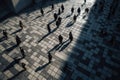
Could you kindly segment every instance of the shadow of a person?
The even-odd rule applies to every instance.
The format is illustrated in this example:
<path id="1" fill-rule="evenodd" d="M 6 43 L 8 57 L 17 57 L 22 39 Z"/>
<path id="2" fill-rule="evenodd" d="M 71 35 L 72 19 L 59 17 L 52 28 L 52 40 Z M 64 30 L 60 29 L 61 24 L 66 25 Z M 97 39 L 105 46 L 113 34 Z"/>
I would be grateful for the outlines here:
<path id="1" fill-rule="evenodd" d="M 73 15 L 72 14 L 72 13 L 68 15 L 64 18 L 67 18 Z"/>
<path id="2" fill-rule="evenodd" d="M 26 70 L 22 70 L 10 78 L 6 80 L 12 80 L 19 75 L 25 71 Z"/>
<path id="3" fill-rule="evenodd" d="M 68 27 L 69 27 L 73 25 L 74 23 L 75 22 L 71 21 L 65 26 Z"/>
<path id="4" fill-rule="evenodd" d="M 14 60 L 1 72 L 4 72 L 14 66 L 15 64 L 19 64 L 20 60 L 24 58 L 14 58 Z"/>
<path id="5" fill-rule="evenodd" d="M 19 29 L 14 32 L 10 34 L 13 35 L 11 34 L 16 34 L 16 33 L 21 31 L 23 29 Z"/>
<path id="6" fill-rule="evenodd" d="M 4 36 L 0 38 L 0 42 L 4 42 L 2 41 L 6 40 Z"/>
<path id="7" fill-rule="evenodd" d="M 64 49 L 68 47 L 68 46 L 71 42 L 69 39 L 67 40 L 60 46 L 58 50 L 59 50 L 59 52 L 64 50 Z"/>
<path id="8" fill-rule="evenodd" d="M 1 56 L 3 53 L 7 53 L 7 54 L 17 47 L 16 43 L 15 45 L 14 45 L 11 47 L 1 52 Z"/>
<path id="9" fill-rule="evenodd" d="M 38 67 L 35 71 L 36 72 L 41 70 L 50 64 L 51 63 L 47 63 L 43 65 Z"/>
<path id="10" fill-rule="evenodd" d="M 47 52 L 50 53 L 54 51 L 56 51 L 60 44 L 55 45 L 52 49 L 51 49 Z"/>
<path id="11" fill-rule="evenodd" d="M 49 35 L 54 32 L 59 28 L 57 26 L 56 28 L 49 33 L 48 33 L 41 38 L 38 42 L 40 42 Z"/>
<path id="12" fill-rule="evenodd" d="M 55 20 L 53 20 L 48 23 L 49 25 L 53 23 Z"/>

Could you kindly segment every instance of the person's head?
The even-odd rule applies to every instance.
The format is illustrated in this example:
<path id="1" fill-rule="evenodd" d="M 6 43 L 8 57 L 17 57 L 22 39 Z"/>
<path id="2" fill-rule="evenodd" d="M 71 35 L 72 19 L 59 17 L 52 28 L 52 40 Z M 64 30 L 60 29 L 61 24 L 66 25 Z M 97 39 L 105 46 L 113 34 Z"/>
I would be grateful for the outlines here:
<path id="1" fill-rule="evenodd" d="M 22 23 L 21 19 L 19 22 L 20 23 Z"/>

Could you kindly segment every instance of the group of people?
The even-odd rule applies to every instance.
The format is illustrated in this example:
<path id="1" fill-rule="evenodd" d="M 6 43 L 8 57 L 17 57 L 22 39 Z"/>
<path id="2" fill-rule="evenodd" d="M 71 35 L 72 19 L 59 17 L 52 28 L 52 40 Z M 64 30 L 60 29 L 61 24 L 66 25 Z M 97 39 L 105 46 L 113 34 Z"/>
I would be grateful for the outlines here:
<path id="1" fill-rule="evenodd" d="M 21 47 L 20 46 L 21 42 L 22 42 L 19 36 L 17 34 L 15 37 L 16 45 L 19 46 L 20 52 L 22 56 L 22 58 L 25 58 L 25 52 L 23 48 Z M 8 34 L 7 30 L 3 30 L 3 36 L 6 41 L 8 38 Z M 24 26 L 22 22 L 22 21 L 19 21 L 19 26 L 22 31 Z M 21 63 L 24 70 L 27 69 L 25 67 L 25 63 Z"/>
<path id="2" fill-rule="evenodd" d="M 64 45 L 63 42 L 64 44 L 63 40 L 63 36 L 61 35 L 58 36 L 59 44 L 60 46 Z M 72 32 L 69 32 L 69 40 L 68 38 L 69 43 L 73 41 L 73 37 Z M 50 52 L 49 51 L 48 56 L 49 63 L 51 63 L 52 59 L 52 56 Z M 58 47 L 60 48 L 59 45 Z M 57 47 L 56 48 L 57 50 Z"/>
<path id="3" fill-rule="evenodd" d="M 54 16 L 54 20 L 56 23 L 56 27 L 59 27 L 61 23 L 62 19 L 59 15 L 64 12 L 64 8 L 65 10 L 63 3 L 59 9 L 58 8 L 58 13 L 54 13 L 53 18 Z M 63 42 L 63 36 L 61 35 L 58 36 L 59 44 L 62 44 Z M 73 39 L 73 36 L 71 31 L 69 34 L 69 41 L 70 43 Z M 49 63 L 51 63 L 52 57 L 51 53 L 48 53 L 48 59 Z M 47 28 L 49 33 L 51 32 L 50 24 L 47 24 Z M 77 18 L 77 15 L 74 15 L 73 18 L 74 23 L 75 22 Z M 74 12 L 74 7 L 72 7 L 71 10 L 71 16 Z M 81 11 L 80 8 L 80 6 L 77 11 L 78 12 L 78 16 L 79 15 Z M 54 10 L 54 5 L 52 4 L 51 10 Z M 44 12 L 43 9 L 42 10 L 41 14 L 44 15 L 42 13 Z"/>
<path id="4" fill-rule="evenodd" d="M 21 42 L 21 40 L 19 36 L 17 34 L 15 38 L 17 46 L 19 46 Z M 8 38 L 8 34 L 7 30 L 3 30 L 3 35 L 6 41 Z M 23 28 L 23 24 L 22 21 L 19 21 L 19 25 L 22 31 Z"/>
<path id="5" fill-rule="evenodd" d="M 58 8 L 58 13 L 54 13 L 53 18 L 54 16 L 54 21 L 56 21 L 56 26 L 59 27 L 61 23 L 62 19 L 59 15 L 64 12 L 65 9 L 63 3 L 59 9 Z M 21 43 L 22 42 L 19 36 L 17 34 L 15 38 L 17 46 L 19 46 Z M 78 15 L 74 15 L 73 18 L 73 22 L 76 22 L 77 16 L 80 15 L 81 11 L 80 6 L 77 10 Z M 107 35 L 107 32 L 105 30 L 101 30 L 99 34 L 100 36 Z M 63 42 L 63 36 L 61 35 L 58 36 L 59 44 L 62 44 Z M 25 58 L 25 52 L 23 48 L 22 47 L 18 47 L 20 48 L 20 52 L 21 52 L 23 58 Z M 6 40 L 8 39 L 8 34 L 6 30 L 3 30 L 3 34 Z M 69 40 L 70 42 L 73 41 L 73 35 L 71 31 L 69 34 Z M 100 3 L 100 7 L 98 12 L 99 12 L 103 11 L 104 5 L 103 3 Z M 52 60 L 52 56 L 49 52 L 48 54 L 48 61 L 50 64 Z M 24 26 L 22 22 L 23 21 L 19 21 L 19 25 L 21 29 L 21 31 L 24 27 Z M 115 44 L 115 39 L 117 38 L 112 37 L 110 41 L 111 43 Z M 50 24 L 48 24 L 47 27 L 49 34 L 51 31 Z M 43 8 L 40 9 L 42 16 L 44 16 L 44 12 Z M 71 16 L 74 12 L 74 7 L 72 7 L 71 10 Z M 89 8 L 86 8 L 85 11 L 85 13 L 88 13 L 89 12 Z M 26 64 L 22 63 L 22 67 L 26 70 L 25 65 Z M 54 10 L 54 6 L 52 3 L 51 10 Z M 86 0 L 84 0 L 84 5 L 86 2 Z"/>

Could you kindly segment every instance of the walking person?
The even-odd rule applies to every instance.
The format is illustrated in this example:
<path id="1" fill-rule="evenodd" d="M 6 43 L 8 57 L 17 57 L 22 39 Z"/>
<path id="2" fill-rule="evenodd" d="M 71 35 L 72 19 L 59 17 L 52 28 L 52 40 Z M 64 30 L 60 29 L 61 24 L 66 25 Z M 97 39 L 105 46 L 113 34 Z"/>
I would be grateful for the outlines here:
<path id="1" fill-rule="evenodd" d="M 70 42 L 73 41 L 73 36 L 71 31 L 69 34 L 69 38 Z"/>
<path id="2" fill-rule="evenodd" d="M 19 46 L 21 42 L 20 38 L 16 35 L 16 40 L 17 46 Z"/>
<path id="3" fill-rule="evenodd" d="M 58 16 L 55 12 L 54 15 L 54 20 L 56 21 Z"/>
<path id="4" fill-rule="evenodd" d="M 59 27 L 59 24 L 60 26 L 58 19 L 56 22 L 56 26 Z"/>
<path id="5" fill-rule="evenodd" d="M 25 65 L 26 67 L 26 64 L 22 62 L 21 65 L 25 72 L 26 68 Z"/>
<path id="6" fill-rule="evenodd" d="M 74 7 L 72 7 L 71 9 L 71 13 L 72 15 L 74 11 Z"/>
<path id="7" fill-rule="evenodd" d="M 51 32 L 51 29 L 49 24 L 47 24 L 47 28 L 49 33 Z"/>
<path id="8" fill-rule="evenodd" d="M 84 0 L 84 3 L 86 3 L 86 0 Z"/>
<path id="9" fill-rule="evenodd" d="M 23 24 L 22 21 L 19 21 L 19 25 L 22 31 L 23 28 Z"/>
<path id="10" fill-rule="evenodd" d="M 79 8 L 77 10 L 78 15 L 80 15 L 81 10 L 79 6 Z"/>
<path id="11" fill-rule="evenodd" d="M 84 13 L 82 13 L 86 15 L 83 16 L 83 19 L 86 17 L 89 11 L 89 8 L 86 8 Z"/>
<path id="12" fill-rule="evenodd" d="M 6 40 L 8 39 L 8 34 L 5 29 L 4 31 L 3 29 L 3 34 Z"/>
<path id="13" fill-rule="evenodd" d="M 25 52 L 22 47 L 18 47 L 20 48 L 20 52 L 21 52 L 23 58 L 25 58 Z"/>
<path id="14" fill-rule="evenodd" d="M 48 63 L 51 63 L 52 59 L 52 55 L 49 53 L 48 54 Z"/>
<path id="15" fill-rule="evenodd" d="M 58 10 L 58 15 L 62 14 L 61 13 L 60 7 Z"/>
<path id="16" fill-rule="evenodd" d="M 54 10 L 54 5 L 52 3 L 51 8 L 51 10 Z"/>
<path id="17" fill-rule="evenodd" d="M 60 17 L 58 17 L 58 21 L 60 22 L 61 25 L 62 18 Z"/>
<path id="18" fill-rule="evenodd" d="M 86 8 L 85 10 L 85 14 L 86 12 L 88 15 L 89 9 L 90 8 Z"/>
<path id="19" fill-rule="evenodd" d="M 64 12 L 64 5 L 62 3 L 61 8 L 62 12 Z"/>
<path id="20" fill-rule="evenodd" d="M 62 18 L 60 16 L 56 22 L 56 26 L 59 27 L 61 23 Z"/>
<path id="21" fill-rule="evenodd" d="M 60 34 L 58 37 L 59 41 L 59 44 L 62 44 L 63 40 L 63 38 Z"/>
<path id="22" fill-rule="evenodd" d="M 44 12 L 42 8 L 40 10 L 43 17 L 44 13 Z"/>
<path id="23" fill-rule="evenodd" d="M 73 17 L 73 21 L 75 24 L 77 17 L 75 14 Z"/>

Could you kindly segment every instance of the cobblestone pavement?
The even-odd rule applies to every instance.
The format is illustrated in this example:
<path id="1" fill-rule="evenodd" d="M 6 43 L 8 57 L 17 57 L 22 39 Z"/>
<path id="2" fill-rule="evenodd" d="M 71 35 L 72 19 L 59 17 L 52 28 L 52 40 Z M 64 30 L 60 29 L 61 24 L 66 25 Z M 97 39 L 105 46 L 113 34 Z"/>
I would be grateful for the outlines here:
<path id="1" fill-rule="evenodd" d="M 26 9 L 29 10 L 25 13 L 9 18 L 4 21 L 0 23 L 0 33 L 2 33 L 2 29 L 6 29 L 9 34 L 9 39 L 7 40 L 1 40 L 3 36 L 4 35 L 0 34 L 0 80 L 120 80 L 119 74 L 120 68 L 120 45 L 119 47 L 120 39 L 120 34 L 119 32 L 115 30 L 115 26 L 119 20 L 119 17 L 108 21 L 106 21 L 106 17 L 109 11 L 110 4 L 112 3 L 112 0 L 106 0 L 104 10 L 102 13 L 96 14 L 96 13 L 93 9 L 93 4 L 99 1 L 91 0 L 87 0 L 86 4 L 82 7 L 80 5 L 84 3 L 83 2 L 82 0 L 68 0 L 61 3 L 59 3 L 55 4 L 55 8 L 52 12 L 51 10 L 50 12 L 51 6 L 48 6 L 43 8 L 45 11 L 45 15 L 43 16 L 42 17 L 40 11 L 36 5 L 34 8 Z M 58 12 L 58 8 L 60 7 L 62 3 L 63 3 L 65 7 L 65 11 L 60 15 L 62 18 L 62 23 L 59 28 L 58 28 L 52 33 L 44 37 L 48 32 L 47 28 L 47 24 L 51 22 L 50 26 L 53 31 L 56 27 L 54 20 L 53 15 L 54 12 Z M 62 34 L 63 38 L 63 42 L 64 41 L 68 40 L 69 32 L 72 31 L 73 35 L 74 38 L 72 42 L 67 44 L 63 45 L 63 47 L 58 50 L 53 49 L 58 45 L 58 35 Z M 69 25 L 72 20 L 73 15 L 72 14 L 69 18 L 70 12 L 70 10 L 73 5 L 75 9 L 75 10 L 74 14 L 77 14 L 77 8 L 80 7 L 82 8 L 81 9 L 81 14 L 77 17 L 77 21 L 73 24 L 71 26 Z M 15 35 L 17 35 L 21 38 L 22 42 L 23 43 L 19 45 L 25 50 L 25 58 L 21 59 L 20 59 L 22 56 L 18 47 L 15 46 L 16 42 L 15 39 Z M 100 32 L 100 28 L 106 28 L 108 32 L 108 35 L 104 37 L 101 37 L 97 34 Z M 110 36 L 114 34 L 116 37 L 116 41 L 117 43 L 113 46 L 107 43 L 107 41 L 112 37 Z M 84 9 L 87 7 L 91 10 L 85 19 L 82 19 L 84 15 Z M 21 20 L 25 26 L 23 30 L 19 31 L 20 28 L 18 24 L 20 19 Z M 48 64 L 48 53 L 49 51 L 52 55 L 53 59 L 52 58 L 52 63 Z M 26 66 L 24 66 L 28 69 L 24 71 L 21 64 L 22 62 L 26 64 Z M 98 17 L 94 16 L 98 14 Z M 37 41 L 42 40 L 39 42 Z"/>

